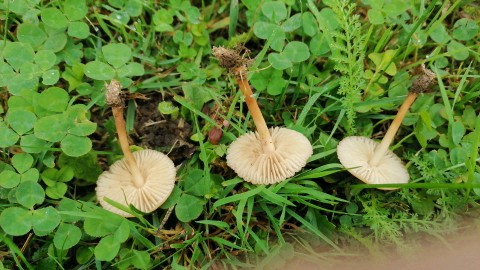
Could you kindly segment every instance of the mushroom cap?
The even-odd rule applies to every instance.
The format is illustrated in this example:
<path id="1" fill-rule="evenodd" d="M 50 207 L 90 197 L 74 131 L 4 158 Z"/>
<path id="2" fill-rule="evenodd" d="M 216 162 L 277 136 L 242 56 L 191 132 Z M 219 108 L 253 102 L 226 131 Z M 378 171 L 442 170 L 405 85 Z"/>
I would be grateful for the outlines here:
<path id="1" fill-rule="evenodd" d="M 114 213 L 127 217 L 131 217 L 131 215 L 111 205 L 104 200 L 105 197 L 127 206 L 131 204 L 139 210 L 143 212 L 151 212 L 156 209 L 166 201 L 174 187 L 176 172 L 175 166 L 169 157 L 160 152 L 153 150 L 146 149 L 137 151 L 133 153 L 138 167 L 144 178 L 144 185 L 140 187 L 136 187 L 132 180 L 132 177 L 125 159 L 120 160 L 111 165 L 109 170 L 104 172 L 98 177 L 96 191 L 97 197 L 102 207 Z"/>
<path id="2" fill-rule="evenodd" d="M 293 176 L 306 165 L 307 160 L 313 153 L 312 147 L 308 139 L 302 134 L 296 131 L 285 128 L 276 127 L 269 129 L 275 149 L 273 152 L 268 153 L 264 151 L 258 132 L 249 132 L 239 137 L 229 146 L 226 157 L 228 166 L 232 168 L 238 175 L 246 181 L 256 184 L 271 184 L 279 182 Z"/>
<path id="3" fill-rule="evenodd" d="M 362 181 L 368 184 L 391 184 L 408 183 L 409 179 L 409 174 L 399 157 L 390 150 L 387 151 L 377 166 L 372 166 L 368 163 L 373 156 L 375 149 L 379 144 L 373 140 L 366 137 L 358 136 L 349 136 L 340 141 L 337 147 L 337 154 L 339 159 L 342 164 L 349 172 Z M 378 188 L 380 189 L 391 190 L 397 188 Z"/>

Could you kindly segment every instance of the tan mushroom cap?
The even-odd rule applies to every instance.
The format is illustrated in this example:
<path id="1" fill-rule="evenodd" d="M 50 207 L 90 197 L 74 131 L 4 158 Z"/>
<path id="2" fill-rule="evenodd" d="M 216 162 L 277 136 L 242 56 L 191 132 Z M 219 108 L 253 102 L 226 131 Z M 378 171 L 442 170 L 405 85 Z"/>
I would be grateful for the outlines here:
<path id="1" fill-rule="evenodd" d="M 376 166 L 372 166 L 369 162 L 373 155 L 377 146 L 380 144 L 366 137 L 358 136 L 351 136 L 341 140 L 337 147 L 337 154 L 340 161 L 345 168 L 353 175 L 362 181 L 368 184 L 393 184 L 408 183 L 409 179 L 409 174 L 399 157 L 390 150 L 388 150 Z M 381 189 L 390 190 L 396 188 L 378 188 Z"/>
<path id="2" fill-rule="evenodd" d="M 127 206 L 131 204 L 141 211 L 146 213 L 151 212 L 156 209 L 165 202 L 174 188 L 176 172 L 173 162 L 163 153 L 153 150 L 146 149 L 134 152 L 133 155 L 145 181 L 142 187 L 136 187 L 133 182 L 127 163 L 124 159 L 118 161 L 113 164 L 108 171 L 103 172 L 98 178 L 96 190 L 98 199 L 102 207 L 112 212 L 129 218 L 131 215 L 111 205 L 104 200 L 105 197 Z"/>
<path id="3" fill-rule="evenodd" d="M 314 153 L 311 145 L 307 138 L 302 134 L 296 131 L 285 128 L 276 127 L 269 129 L 275 150 L 269 153 L 265 152 L 257 132 L 249 132 L 237 138 L 229 147 L 227 153 L 227 164 L 243 179 L 254 184 L 271 184 L 279 182 L 293 176 L 305 166 L 308 158 Z"/>

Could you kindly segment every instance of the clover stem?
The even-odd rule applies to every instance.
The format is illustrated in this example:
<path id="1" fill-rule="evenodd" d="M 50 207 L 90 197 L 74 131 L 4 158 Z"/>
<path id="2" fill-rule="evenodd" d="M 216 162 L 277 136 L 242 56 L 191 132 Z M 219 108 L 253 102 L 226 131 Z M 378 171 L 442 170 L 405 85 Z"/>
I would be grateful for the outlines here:
<path id="1" fill-rule="evenodd" d="M 370 165 L 374 166 L 378 165 L 380 161 L 387 151 L 394 138 L 394 137 L 398 130 L 406 114 L 418 95 L 418 93 L 414 92 L 410 92 L 407 96 L 405 100 L 399 109 L 393 121 L 387 131 L 387 132 L 379 145 L 375 149 L 373 156 L 370 161 Z"/>
<path id="2" fill-rule="evenodd" d="M 245 101 L 247 105 L 249 111 L 255 124 L 256 128 L 262 142 L 264 148 L 271 152 L 275 150 L 272 138 L 264 118 L 262 114 L 258 104 L 256 100 L 253 96 L 253 93 L 248 81 L 246 78 L 245 74 L 238 76 L 236 76 L 236 80 L 238 84 L 240 89 L 245 97 Z M 241 70 L 236 74 L 240 74 Z"/>

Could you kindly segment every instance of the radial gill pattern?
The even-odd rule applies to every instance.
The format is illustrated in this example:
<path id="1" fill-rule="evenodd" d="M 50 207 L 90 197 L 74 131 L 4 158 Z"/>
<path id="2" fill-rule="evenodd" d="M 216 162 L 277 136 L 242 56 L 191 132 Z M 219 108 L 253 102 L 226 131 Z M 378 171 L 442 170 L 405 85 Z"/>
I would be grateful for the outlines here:
<path id="1" fill-rule="evenodd" d="M 98 179 L 96 188 L 97 198 L 102 206 L 106 209 L 117 214 L 124 216 L 130 216 L 129 214 L 107 203 L 104 199 L 106 197 L 112 200 L 127 206 L 131 204 L 136 208 L 143 212 L 150 212 L 158 208 L 168 198 L 174 187 L 176 171 L 173 163 L 167 156 L 160 152 L 153 150 L 141 150 L 133 153 L 140 171 L 144 179 L 144 184 L 140 187 L 136 187 L 132 181 L 132 177 L 127 164 L 124 159 L 117 161 L 110 167 L 109 171 L 105 171 Z"/>
<path id="2" fill-rule="evenodd" d="M 371 184 L 390 184 L 407 183 L 409 180 L 409 175 L 398 156 L 389 149 L 382 158 L 380 163 L 374 166 L 370 165 L 370 161 L 374 154 L 376 147 L 380 144 L 369 138 L 360 136 L 351 136 L 342 140 L 337 147 L 337 154 L 340 161 L 345 168 L 353 175 L 364 182 Z"/>
<path id="3" fill-rule="evenodd" d="M 302 134 L 296 131 L 285 128 L 274 127 L 269 130 L 272 137 L 275 150 L 271 152 L 265 150 L 259 137 L 258 133 L 250 132 L 243 135 L 236 139 L 229 147 L 227 153 L 227 164 L 241 177 L 246 181 L 256 184 L 271 184 L 279 182 L 293 176 L 305 166 L 308 158 L 314 153 L 311 145 L 307 138 Z"/>

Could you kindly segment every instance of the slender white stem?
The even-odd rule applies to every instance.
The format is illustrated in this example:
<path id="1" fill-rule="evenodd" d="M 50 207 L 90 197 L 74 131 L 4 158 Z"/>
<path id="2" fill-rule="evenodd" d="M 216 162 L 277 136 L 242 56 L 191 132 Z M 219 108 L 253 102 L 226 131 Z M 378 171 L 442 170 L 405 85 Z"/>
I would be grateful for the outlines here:
<path id="1" fill-rule="evenodd" d="M 376 148 L 374 153 L 372 157 L 369 162 L 371 166 L 375 166 L 379 164 L 392 142 L 406 114 L 413 103 L 417 97 L 417 93 L 410 92 L 398 111 L 394 119 L 381 142 Z"/>

